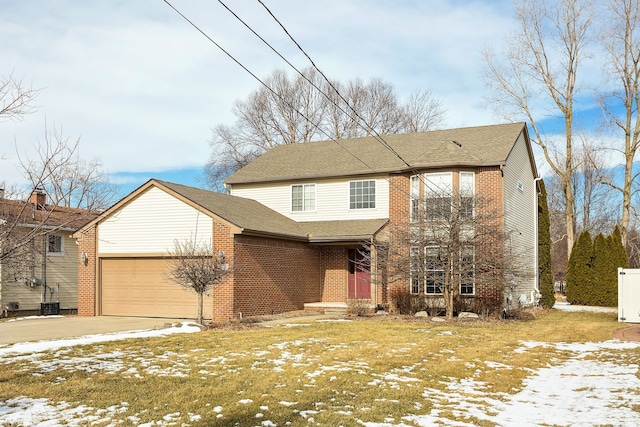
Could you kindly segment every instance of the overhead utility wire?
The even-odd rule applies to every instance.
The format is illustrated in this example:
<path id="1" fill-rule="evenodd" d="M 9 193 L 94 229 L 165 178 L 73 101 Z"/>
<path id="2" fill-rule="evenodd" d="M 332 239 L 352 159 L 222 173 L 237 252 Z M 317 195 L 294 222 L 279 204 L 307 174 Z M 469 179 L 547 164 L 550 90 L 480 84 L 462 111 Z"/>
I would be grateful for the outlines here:
<path id="1" fill-rule="evenodd" d="M 358 125 L 364 128 L 366 132 L 375 138 L 376 136 L 372 134 L 374 131 L 373 127 L 362 117 L 356 111 L 332 83 L 315 64 L 313 60 L 307 55 L 279 21 L 267 7 L 263 5 L 276 22 L 277 22 L 289 37 L 307 57 L 313 66 L 322 76 L 331 88 L 352 112 L 355 116 L 353 116 L 340 105 L 333 100 L 324 90 L 319 87 L 286 58 L 266 40 L 261 36 L 248 24 L 232 10 L 221 0 L 217 1 L 250 31 L 295 71 L 314 88 L 343 113 L 345 114 Z M 398 158 L 403 159 L 383 139 L 380 142 L 393 152 Z M 358 123 L 355 117 L 364 123 L 364 125 Z"/>
<path id="2" fill-rule="evenodd" d="M 350 104 L 323 72 L 318 68 L 312 59 L 293 37 L 279 20 L 261 0 L 258 0 L 270 15 L 279 25 L 287 35 L 298 48 L 305 55 L 312 65 L 321 75 L 331 88 L 352 112 L 364 125 L 358 124 L 370 135 L 407 166 L 411 171 L 417 175 L 419 180 L 427 187 L 427 184 L 415 168 L 411 165 L 388 143 L 381 136 Z M 258 33 L 221 0 L 217 0 L 221 5 L 268 47 L 330 102 L 357 124 L 359 123 L 353 116 L 321 89 Z M 326 136 L 348 152 L 372 171 L 377 173 L 378 172 L 353 153 L 340 144 L 332 137 L 298 110 L 290 104 L 289 106 L 308 120 L 319 130 Z M 431 186 L 437 188 L 441 191 L 447 191 L 438 184 L 431 183 Z"/>
<path id="3" fill-rule="evenodd" d="M 365 126 L 359 125 L 378 142 L 406 165 L 410 171 L 414 173 L 426 188 L 427 184 L 417 169 L 408 162 L 371 126 L 349 103 L 319 67 L 315 63 L 311 57 L 290 33 L 282 23 L 264 3 L 262 0 L 257 0 L 282 29 L 285 33 L 296 46 L 305 56 L 314 68 L 325 80 L 338 96 L 353 113 Z M 351 118 L 350 114 L 347 112 L 305 76 L 251 28 L 239 18 L 237 18 L 255 34 L 287 63 L 332 103 Z M 436 188 L 440 191 L 447 192 L 447 189 L 442 188 L 438 183 L 430 182 L 431 186 Z M 453 141 L 457 146 L 461 147 L 460 143 Z M 217 0 L 223 5 L 222 0 Z M 238 16 L 232 12 L 236 17 Z"/>
<path id="4" fill-rule="evenodd" d="M 358 161 L 373 172 L 379 174 L 377 170 L 368 164 L 354 153 L 340 143 L 317 124 L 313 122 L 310 118 L 296 108 L 245 66 L 230 53 L 226 50 L 201 29 L 192 21 L 183 14 L 167 0 L 162 0 L 195 29 L 200 33 L 219 49 L 268 90 L 277 97 L 283 101 L 294 111 L 304 118 L 329 139 L 335 143 L 341 148 Z M 400 191 L 410 197 L 414 196 L 398 185 L 393 183 L 389 178 L 383 177 L 389 184 L 394 186 Z M 403 159 L 399 157 L 411 170 L 417 172 Z M 426 185 L 419 173 L 418 178 Z M 334 88 L 340 97 L 343 99 L 339 92 Z M 318 70 L 327 81 L 329 80 Z M 232 11 L 225 6 L 230 12 Z M 436 184 L 437 188 L 440 186 Z M 352 107 L 349 107 L 354 111 Z M 361 118 L 366 123 L 365 120 Z"/>
<path id="5" fill-rule="evenodd" d="M 319 125 L 315 123 L 307 116 L 296 108 L 262 80 L 258 77 L 232 55 L 216 42 L 193 22 L 183 14 L 167 0 L 162 0 L 187 22 L 230 58 L 268 90 L 288 105 L 292 109 L 303 117 L 329 139 L 336 143 L 340 147 L 373 172 L 378 174 L 379 172 L 369 165 L 355 154 L 339 143 L 336 139 L 332 137 L 323 129 Z M 387 180 L 391 185 L 391 180 Z"/>
<path id="6" fill-rule="evenodd" d="M 365 124 L 364 129 L 388 150 L 404 163 L 412 171 L 417 172 L 389 143 L 385 141 L 379 133 L 358 113 L 340 93 L 338 90 L 323 72 L 319 68 L 312 59 L 281 22 L 264 3 L 262 0 L 257 0 L 269 14 L 278 24 L 291 40 L 310 62 L 312 66 L 316 69 L 335 92 L 345 103 L 355 116 Z M 328 95 L 325 96 L 329 99 Z"/>

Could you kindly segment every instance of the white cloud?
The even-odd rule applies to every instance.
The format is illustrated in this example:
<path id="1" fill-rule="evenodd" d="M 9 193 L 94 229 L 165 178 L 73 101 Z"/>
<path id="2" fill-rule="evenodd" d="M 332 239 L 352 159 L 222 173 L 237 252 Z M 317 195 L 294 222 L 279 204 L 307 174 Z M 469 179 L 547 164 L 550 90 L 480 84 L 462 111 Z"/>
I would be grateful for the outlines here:
<path id="1" fill-rule="evenodd" d="M 243 99 L 260 84 L 162 2 L 152 4 L 142 1 L 114 2 L 57 0 L 13 4 L 4 8 L 0 20 L 0 37 L 3 41 L 3 76 L 13 72 L 43 89 L 38 99 L 39 110 L 18 123 L 0 123 L 0 168 L 4 172 L 0 180 L 9 183 L 21 180 L 13 165 L 15 158 L 14 137 L 20 152 L 30 152 L 37 139 L 43 140 L 45 123 L 63 126 L 65 134 L 73 139 L 81 136 L 81 154 L 88 158 L 98 157 L 110 173 L 160 171 L 202 166 L 209 157 L 211 130 L 216 124 L 233 122 L 232 105 L 235 99 Z M 480 75 L 482 65 L 480 51 L 484 45 L 497 43 L 509 32 L 511 2 L 470 1 L 456 2 L 372 2 L 360 0 L 298 3 L 291 0 L 272 4 L 270 8 L 328 76 L 341 80 L 380 77 L 393 84 L 402 97 L 415 90 L 430 89 L 446 104 L 450 126 L 484 124 L 495 121 L 481 103 L 485 88 Z M 287 66 L 216 2 L 175 0 L 175 6 L 260 78 L 270 74 L 273 69 Z M 228 3 L 235 11 L 298 67 L 305 68 L 309 63 L 257 2 L 245 0 Z"/>

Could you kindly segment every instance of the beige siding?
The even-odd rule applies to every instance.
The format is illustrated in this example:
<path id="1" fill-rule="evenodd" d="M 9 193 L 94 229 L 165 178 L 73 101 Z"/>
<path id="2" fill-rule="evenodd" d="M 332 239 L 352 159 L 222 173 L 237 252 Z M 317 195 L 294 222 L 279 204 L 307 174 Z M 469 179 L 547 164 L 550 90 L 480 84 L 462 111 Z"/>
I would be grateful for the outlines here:
<path id="1" fill-rule="evenodd" d="M 211 241 L 213 222 L 210 217 L 156 187 L 152 187 L 111 215 L 98 226 L 98 253 L 102 255 L 109 254 L 163 254 L 172 249 L 174 245 L 174 240 L 187 240 L 195 238 L 200 241 Z"/>
<path id="2" fill-rule="evenodd" d="M 524 138 L 521 134 L 507 160 L 504 171 L 505 223 L 506 230 L 510 233 L 511 243 L 515 253 L 521 260 L 525 267 L 528 278 L 520 282 L 514 298 L 517 302 L 523 294 L 527 299 L 527 303 L 531 301 L 531 291 L 535 289 L 537 281 L 535 271 L 536 262 L 535 257 L 537 240 L 536 235 L 536 214 L 537 204 L 534 177 Z"/>
<path id="3" fill-rule="evenodd" d="M 291 212 L 291 186 L 292 182 L 243 185 L 231 187 L 231 195 L 243 197 L 255 200 L 276 211 L 296 221 L 302 222 L 309 221 L 376 219 L 388 218 L 389 212 L 389 181 L 381 177 L 359 177 L 355 179 L 349 179 L 345 178 L 295 182 L 295 184 L 316 184 L 316 210 L 311 212 Z M 349 209 L 349 182 L 353 180 L 366 180 L 375 178 L 376 184 L 376 209 Z"/>
<path id="4" fill-rule="evenodd" d="M 3 267 L 0 288 L 2 309 L 11 302 L 18 302 L 20 310 L 39 310 L 46 290 L 46 301 L 59 301 L 61 309 L 77 309 L 77 285 L 78 281 L 77 266 L 77 246 L 69 231 L 59 231 L 54 233 L 63 237 L 63 253 L 47 256 L 45 268 L 43 264 L 44 237 L 39 237 L 35 241 L 36 252 L 28 251 L 20 257 L 23 259 L 28 258 L 33 260 L 32 266 L 14 269 L 7 265 Z M 32 277 L 40 280 L 37 284 L 29 285 L 27 280 Z M 46 288 L 43 284 L 43 272 L 46 267 Z"/>

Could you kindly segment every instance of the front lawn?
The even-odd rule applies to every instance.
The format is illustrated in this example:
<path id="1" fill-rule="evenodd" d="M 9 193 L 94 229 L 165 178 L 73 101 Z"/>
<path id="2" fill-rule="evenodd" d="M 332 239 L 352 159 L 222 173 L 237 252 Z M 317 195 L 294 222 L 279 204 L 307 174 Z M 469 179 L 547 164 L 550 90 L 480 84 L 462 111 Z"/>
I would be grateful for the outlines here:
<path id="1" fill-rule="evenodd" d="M 315 425 L 342 426 L 497 425 L 517 424 L 523 410 L 538 411 L 539 423 L 569 425 L 572 421 L 559 419 L 539 404 L 553 398 L 566 400 L 556 411 L 566 407 L 567 416 L 579 416 L 568 400 L 575 394 L 590 421 L 617 424 L 615 416 L 625 421 L 640 420 L 640 407 L 631 403 L 640 400 L 640 345 L 612 341 L 612 331 L 623 326 L 613 313 L 560 312 L 555 310 L 533 321 L 459 323 L 433 323 L 428 320 L 390 320 L 378 318 L 331 321 L 311 321 L 240 330 L 222 329 L 164 337 L 108 342 L 31 354 L 0 356 L 0 424 L 33 425 L 18 416 L 38 406 L 42 409 L 30 414 L 33 424 L 46 417 L 73 425 L 282 426 Z M 598 388 L 608 381 L 615 396 L 602 396 Z M 526 397 L 537 380 L 536 396 Z"/>

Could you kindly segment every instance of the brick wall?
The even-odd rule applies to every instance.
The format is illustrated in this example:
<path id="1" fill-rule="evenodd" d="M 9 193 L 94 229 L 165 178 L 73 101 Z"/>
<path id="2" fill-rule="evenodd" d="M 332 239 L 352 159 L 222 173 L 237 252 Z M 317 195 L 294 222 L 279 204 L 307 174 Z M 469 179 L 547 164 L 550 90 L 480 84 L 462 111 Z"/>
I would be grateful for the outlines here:
<path id="1" fill-rule="evenodd" d="M 408 173 L 401 175 L 392 175 L 390 178 L 390 195 L 389 218 L 389 223 L 387 227 L 389 234 L 390 249 L 389 254 L 389 263 L 396 263 L 399 257 L 408 257 L 410 249 L 402 247 L 397 247 L 393 242 L 393 230 L 400 224 L 406 224 L 409 218 L 410 202 L 410 177 L 412 174 Z M 409 289 L 409 281 L 398 277 L 388 276 L 386 282 L 386 288 L 380 288 L 380 304 L 391 304 L 390 297 L 394 290 L 399 289 Z M 382 277 L 386 276 L 386 272 L 379 272 Z"/>
<path id="2" fill-rule="evenodd" d="M 504 213 L 503 186 L 502 175 L 499 166 L 478 168 L 475 172 L 476 196 L 493 209 L 500 213 Z M 393 234 L 393 228 L 408 222 L 410 205 L 410 178 L 413 173 L 398 175 L 392 175 L 390 179 L 389 232 Z M 409 279 L 388 276 L 386 288 L 381 289 L 381 303 L 390 303 L 389 298 L 394 289 L 409 290 Z M 391 243 L 390 263 L 396 262 L 397 258 L 408 257 L 409 253 L 408 248 L 402 248 L 394 246 L 392 234 L 388 238 Z M 481 287 L 476 288 L 476 296 L 502 298 L 501 289 L 491 286 Z M 454 173 L 454 182 L 459 174 Z M 423 194 L 422 188 L 419 194 Z M 386 272 L 378 272 L 382 275 Z M 457 188 L 457 183 L 453 186 Z"/>
<path id="3" fill-rule="evenodd" d="M 97 273 L 96 252 L 97 246 L 96 237 L 96 229 L 95 226 L 83 233 L 78 242 L 78 316 L 96 316 L 96 295 Z M 87 253 L 88 257 L 86 264 L 82 260 L 82 254 Z"/>
<path id="4" fill-rule="evenodd" d="M 324 247 L 320 249 L 321 261 L 321 270 L 323 274 L 322 282 L 323 286 L 321 299 L 317 301 L 328 302 L 343 302 L 347 300 L 348 261 L 348 249 L 341 247 Z"/>
<path id="5" fill-rule="evenodd" d="M 234 280 L 236 273 L 236 259 L 234 238 L 229 227 L 214 220 L 213 235 L 213 244 L 215 252 L 224 251 L 227 263 L 229 264 L 229 272 L 224 278 L 222 283 L 215 286 L 212 291 L 213 315 L 213 320 L 218 321 L 222 321 L 230 319 L 234 317 Z"/>
<path id="6" fill-rule="evenodd" d="M 233 298 L 233 313 L 236 318 L 240 312 L 245 316 L 265 315 L 303 309 L 305 302 L 316 302 L 322 299 L 322 262 L 320 250 L 305 243 L 236 235 L 234 268 L 235 286 Z"/>

